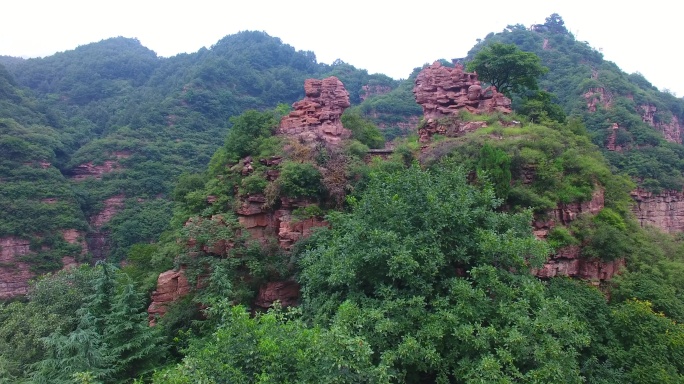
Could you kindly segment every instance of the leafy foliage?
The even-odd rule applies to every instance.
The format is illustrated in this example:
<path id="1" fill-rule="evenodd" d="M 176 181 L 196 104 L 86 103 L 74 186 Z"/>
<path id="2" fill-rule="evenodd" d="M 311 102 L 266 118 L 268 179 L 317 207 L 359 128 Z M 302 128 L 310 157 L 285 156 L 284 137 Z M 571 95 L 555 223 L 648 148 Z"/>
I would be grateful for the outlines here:
<path id="1" fill-rule="evenodd" d="M 520 94 L 527 90 L 534 90 L 538 88 L 537 79 L 549 70 L 542 65 L 539 57 L 533 53 L 523 51 L 513 44 L 492 43 L 479 51 L 467 66 L 468 70 L 477 72 L 480 80 L 490 83 L 510 98 L 514 94 Z"/>

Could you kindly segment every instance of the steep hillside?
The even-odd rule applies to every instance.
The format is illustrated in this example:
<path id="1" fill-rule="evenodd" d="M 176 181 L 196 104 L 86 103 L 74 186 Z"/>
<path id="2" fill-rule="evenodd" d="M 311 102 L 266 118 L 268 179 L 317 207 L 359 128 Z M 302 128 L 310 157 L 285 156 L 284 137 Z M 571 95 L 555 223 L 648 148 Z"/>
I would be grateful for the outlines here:
<path id="1" fill-rule="evenodd" d="M 85 255 L 85 234 L 88 227 L 81 211 L 78 199 L 65 177 L 60 173 L 59 166 L 64 159 L 66 146 L 57 130 L 47 125 L 48 118 L 37 109 L 36 102 L 18 89 L 10 75 L 0 66 L 0 138 L 0 235 L 0 300 L 27 293 L 29 280 L 38 274 L 57 269 L 83 259 Z"/>
<path id="2" fill-rule="evenodd" d="M 540 81 L 541 87 L 555 95 L 567 114 L 580 117 L 585 123 L 594 143 L 601 147 L 614 170 L 630 175 L 640 188 L 633 193 L 636 203 L 635 213 L 643 225 L 655 225 L 666 231 L 677 232 L 681 230 L 684 213 L 679 207 L 682 203 L 681 191 L 684 186 L 684 149 L 682 145 L 682 122 L 684 118 L 684 101 L 668 93 L 659 91 L 638 73 L 626 74 L 613 63 L 603 60 L 601 53 L 590 47 L 588 43 L 577 41 L 565 27 L 562 18 L 557 15 L 551 15 L 544 24 L 527 28 L 521 25 L 514 25 L 499 33 L 489 35 L 473 48 L 466 59 L 471 58 L 484 47 L 493 42 L 513 43 L 525 51 L 534 52 L 550 70 Z"/>
<path id="3" fill-rule="evenodd" d="M 385 75 L 373 75 L 341 62 L 328 65 L 318 63 L 313 52 L 301 52 L 262 32 L 242 32 L 222 39 L 209 49 L 162 59 L 134 39 L 112 38 L 40 59 L 0 58 L 7 66 L 0 74 L 2 102 L 1 115 L 23 124 L 42 124 L 56 142 L 45 149 L 56 152 L 50 160 L 34 153 L 57 174 L 75 203 L 74 210 L 63 210 L 64 214 L 89 223 L 78 227 L 80 236 L 88 245 L 87 255 L 94 260 L 123 260 L 132 244 L 156 241 L 171 220 L 171 203 L 168 198 L 178 176 L 184 172 L 201 172 L 207 165 L 213 152 L 220 146 L 230 125 L 229 118 L 251 108 L 272 108 L 281 103 L 290 104 L 302 96 L 301 85 L 305 78 L 332 72 L 355 85 L 350 98 L 358 103 L 368 84 L 387 90 L 397 85 Z M 42 231 L 39 226 L 12 234 L 21 237 L 21 245 Z M 3 216 L 8 227 L 20 226 L 17 221 L 25 212 Z M 59 262 L 54 260 L 37 268 L 44 271 L 59 267 Z M 41 193 L 34 197 L 26 190 L 26 202 L 43 198 Z M 6 262 L 9 266 L 14 258 L 6 255 Z M 14 127 L 8 134 L 19 137 Z M 44 184 L 54 183 L 46 175 Z M 29 140 L 31 145 L 42 145 L 37 141 Z"/>
<path id="4" fill-rule="evenodd" d="M 192 383 L 196 382 L 409 383 L 684 383 L 684 239 L 644 225 L 649 219 L 677 232 L 681 145 L 659 123 L 681 121 L 674 101 L 619 71 L 567 32 L 559 16 L 553 14 L 543 26 L 512 26 L 500 34 L 491 34 L 471 55 L 499 40 L 536 48 L 539 56 L 505 44 L 506 55 L 479 60 L 484 66 L 514 58 L 533 74 L 509 87 L 493 88 L 468 63 L 439 61 L 415 70 L 408 80 L 399 82 L 337 62 L 330 66 L 318 64 L 311 52 L 299 52 L 262 33 L 245 32 L 222 39 L 213 48 L 161 60 L 132 40 L 113 39 L 41 60 L 2 59 L 9 69 L 0 73 L 0 102 L 9 109 L 0 120 L 0 213 L 12 219 L 0 222 L 1 271 L 22 282 L 25 299 L 0 303 L 0 382 L 125 382 Z M 77 102 L 70 96 L 78 87 L 51 80 L 28 88 L 26 73 L 50 73 L 51 59 L 70 72 L 78 52 L 110 52 L 92 63 L 104 93 Z M 64 269 L 27 285 L 25 278 L 72 263 L 68 257 L 118 260 Z M 132 64 L 142 75 L 113 75 L 106 62 L 126 63 L 128 56 L 154 67 Z M 406 135 L 386 144 L 375 121 L 393 135 Z M 637 114 L 646 100 L 653 105 L 653 119 Z"/>

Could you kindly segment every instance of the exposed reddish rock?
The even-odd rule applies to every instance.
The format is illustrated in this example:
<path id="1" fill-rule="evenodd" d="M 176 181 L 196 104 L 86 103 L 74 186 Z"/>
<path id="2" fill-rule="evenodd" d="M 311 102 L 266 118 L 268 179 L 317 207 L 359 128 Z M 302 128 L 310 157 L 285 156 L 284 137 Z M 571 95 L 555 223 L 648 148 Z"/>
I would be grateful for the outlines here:
<path id="1" fill-rule="evenodd" d="M 300 285 L 293 281 L 279 281 L 277 282 L 269 282 L 261 286 L 254 304 L 258 307 L 265 309 L 269 308 L 278 300 L 283 307 L 296 305 L 298 301 L 300 292 Z"/>
<path id="2" fill-rule="evenodd" d="M 599 105 L 603 107 L 604 109 L 608 109 L 612 106 L 613 98 L 611 93 L 607 91 L 602 87 L 598 87 L 596 88 L 591 88 L 584 93 L 583 96 L 587 103 L 587 107 L 590 112 L 595 112 Z"/>
<path id="3" fill-rule="evenodd" d="M 562 249 L 544 264 L 542 268 L 532 271 L 535 275 L 541 278 L 550 278 L 560 276 L 564 276 L 594 281 L 609 280 L 616 274 L 619 273 L 621 268 L 625 266 L 624 258 L 611 261 L 604 261 L 596 259 L 588 259 L 580 257 L 580 246 L 571 246 Z"/>
<path id="4" fill-rule="evenodd" d="M 119 194 L 109 198 L 104 201 L 104 208 L 98 214 L 91 218 L 90 222 L 91 226 L 97 228 L 101 228 L 105 224 L 109 222 L 113 216 L 123 209 L 125 196 L 123 194 Z"/>
<path id="5" fill-rule="evenodd" d="M 6 299 L 21 295 L 25 295 L 28 290 L 28 281 L 36 276 L 31 272 L 28 264 L 19 260 L 23 256 L 30 254 L 30 241 L 15 237 L 5 237 L 0 239 L 0 299 Z"/>
<path id="6" fill-rule="evenodd" d="M 639 106 L 642 111 L 641 117 L 643 121 L 663 134 L 664 137 L 667 141 L 675 143 L 682 144 L 682 132 L 684 130 L 677 117 L 670 114 L 670 121 L 668 122 L 657 121 L 656 117 L 657 107 L 649 104 Z"/>
<path id="7" fill-rule="evenodd" d="M 632 209 L 637 219 L 640 223 L 642 227 L 650 225 L 669 233 L 675 233 L 684 232 L 684 193 L 680 191 L 664 191 L 659 194 L 654 194 L 642 189 L 638 189 L 630 193 L 635 202 Z"/>
<path id="8" fill-rule="evenodd" d="M 85 234 L 81 231 L 74 229 L 66 229 L 61 231 L 62 233 L 63 239 L 67 242 L 71 244 L 79 244 L 81 247 L 81 254 L 83 255 L 88 252 L 87 244 L 85 240 Z"/>
<path id="9" fill-rule="evenodd" d="M 310 236 L 314 228 L 323 227 L 327 226 L 329 224 L 317 217 L 313 217 L 302 220 L 294 220 L 291 215 L 289 210 L 279 210 L 278 213 L 279 220 L 278 237 L 279 244 L 281 248 L 288 250 L 291 248 L 294 243 L 303 238 Z"/>
<path id="10" fill-rule="evenodd" d="M 183 269 L 177 271 L 171 270 L 161 273 L 158 278 L 156 290 L 152 294 L 152 302 L 148 308 L 149 322 L 150 326 L 155 325 L 157 317 L 163 316 L 168 311 L 168 305 L 186 295 L 190 292 L 190 285 L 184 273 Z"/>
<path id="11" fill-rule="evenodd" d="M 581 246 L 568 246 L 559 250 L 547 260 L 541 268 L 533 271 L 535 275 L 541 278 L 549 278 L 557 276 L 565 276 L 595 281 L 611 279 L 625 263 L 624 258 L 608 262 L 595 259 L 580 258 Z M 604 206 L 604 190 L 596 187 L 591 200 L 586 202 L 565 204 L 559 203 L 556 209 L 551 212 L 545 219 L 537 218 L 533 223 L 533 234 L 540 239 L 545 239 L 551 229 L 557 225 L 568 225 L 572 221 L 576 219 L 579 214 L 597 214 Z"/>
<path id="12" fill-rule="evenodd" d="M 312 203 L 304 199 L 292 199 L 285 197 L 281 197 L 281 208 L 274 211 L 263 206 L 267 199 L 262 195 L 253 195 L 242 199 L 242 204 L 236 211 L 240 223 L 248 232 L 253 239 L 262 239 L 273 238 L 277 240 L 281 248 L 288 250 L 297 240 L 309 236 L 314 227 L 328 226 L 326 222 L 316 217 L 308 218 L 304 220 L 294 220 L 291 214 L 294 209 L 301 208 L 311 205 Z"/>
<path id="13" fill-rule="evenodd" d="M 384 85 L 377 85 L 379 84 L 372 85 L 368 84 L 363 86 L 360 93 L 360 97 L 363 102 L 368 98 L 373 96 L 382 95 L 389 93 L 392 89 L 391 87 Z"/>
<path id="14" fill-rule="evenodd" d="M 72 170 L 72 174 L 71 179 L 76 181 L 80 181 L 90 177 L 97 179 L 101 179 L 103 174 L 112 172 L 120 168 L 119 164 L 116 161 L 108 160 L 101 165 L 96 165 L 91 162 L 79 165 Z"/>
<path id="15" fill-rule="evenodd" d="M 552 218 L 557 222 L 566 225 L 575 219 L 580 213 L 589 213 L 593 215 L 597 214 L 604 206 L 604 192 L 603 188 L 596 188 L 593 193 L 591 200 L 579 203 L 578 202 L 570 203 L 559 203 L 556 209 L 551 214 Z"/>
<path id="16" fill-rule="evenodd" d="M 425 119 L 438 119 L 444 117 L 456 116 L 460 110 L 466 110 L 472 113 L 485 113 L 496 112 L 511 113 L 511 101 L 501 93 L 497 91 L 495 87 L 488 87 L 483 89 L 476 73 L 464 72 L 462 65 L 458 64 L 453 68 L 443 66 L 440 62 L 436 62 L 421 71 L 416 78 L 413 92 L 418 104 L 422 106 Z"/>
<path id="17" fill-rule="evenodd" d="M 125 196 L 121 194 L 110 197 L 105 200 L 103 210 L 90 219 L 90 224 L 94 231 L 88 234 L 86 239 L 89 249 L 95 260 L 101 260 L 105 259 L 109 252 L 110 245 L 109 240 L 110 232 L 102 230 L 102 226 L 109 222 L 114 216 L 123 209 Z"/>
<path id="18" fill-rule="evenodd" d="M 606 142 L 606 148 L 610 151 L 615 151 L 620 152 L 624 149 L 622 147 L 616 144 L 617 134 L 618 129 L 619 131 L 619 127 L 617 123 L 615 123 L 609 128 L 610 132 L 608 138 Z"/>
<path id="19" fill-rule="evenodd" d="M 314 79 L 307 79 L 304 85 L 306 98 L 293 104 L 294 110 L 287 116 L 283 117 L 280 123 L 280 134 L 296 137 L 302 142 L 311 143 L 319 139 L 331 144 L 338 144 L 343 139 L 351 136 L 351 132 L 343 127 L 340 118 L 344 110 L 350 106 L 349 95 L 342 82 L 334 76 L 322 80 Z"/>

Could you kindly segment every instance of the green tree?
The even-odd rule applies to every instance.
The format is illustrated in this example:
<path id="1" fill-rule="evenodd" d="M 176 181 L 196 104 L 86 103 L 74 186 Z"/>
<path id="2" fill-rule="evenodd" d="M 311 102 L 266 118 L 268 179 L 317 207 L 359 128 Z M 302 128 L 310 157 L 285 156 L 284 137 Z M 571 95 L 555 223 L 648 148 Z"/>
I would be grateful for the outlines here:
<path id="1" fill-rule="evenodd" d="M 530 214 L 503 214 L 493 211 L 500 203 L 489 186 L 482 190 L 468 184 L 463 170 L 451 164 L 427 171 L 414 167 L 404 171 L 375 174 L 349 214 L 328 215 L 332 228 L 316 233 L 301 257 L 304 313 L 312 317 L 317 324 L 342 327 L 352 334 L 362 337 L 373 349 L 376 363 L 390 366 L 396 371 L 399 382 L 580 382 L 576 350 L 588 341 L 581 324 L 568 313 L 568 304 L 561 299 L 545 299 L 543 285 L 528 273 L 530 266 L 538 265 L 550 250 L 530 234 Z"/>
<path id="2" fill-rule="evenodd" d="M 480 80 L 491 84 L 501 92 L 510 97 L 515 94 L 520 94 L 526 90 L 534 90 L 538 89 L 537 79 L 549 70 L 541 64 L 541 59 L 534 53 L 522 51 L 514 44 L 506 44 L 495 42 L 483 48 L 467 65 L 468 70 L 477 72 Z"/>

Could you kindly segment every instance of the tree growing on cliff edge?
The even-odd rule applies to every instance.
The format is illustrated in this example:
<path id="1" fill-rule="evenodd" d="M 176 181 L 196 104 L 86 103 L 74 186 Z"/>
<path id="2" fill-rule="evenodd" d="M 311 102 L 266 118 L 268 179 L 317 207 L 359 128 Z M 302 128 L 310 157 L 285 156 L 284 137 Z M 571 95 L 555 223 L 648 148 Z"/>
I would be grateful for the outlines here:
<path id="1" fill-rule="evenodd" d="M 477 53 L 472 61 L 467 64 L 467 71 L 477 71 L 480 80 L 491 84 L 510 98 L 514 94 L 520 94 L 527 90 L 534 90 L 538 89 L 537 79 L 549 70 L 541 64 L 541 59 L 534 53 L 521 51 L 515 44 L 505 44 L 496 42 L 487 46 Z"/>

